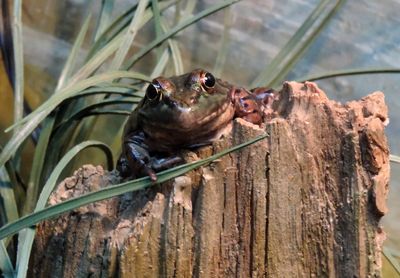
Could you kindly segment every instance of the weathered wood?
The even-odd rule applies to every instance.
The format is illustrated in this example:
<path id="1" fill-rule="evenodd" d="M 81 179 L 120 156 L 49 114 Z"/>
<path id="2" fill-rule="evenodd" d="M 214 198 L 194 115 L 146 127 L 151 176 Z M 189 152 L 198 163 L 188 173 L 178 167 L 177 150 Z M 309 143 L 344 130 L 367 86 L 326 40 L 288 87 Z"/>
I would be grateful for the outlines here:
<path id="1" fill-rule="evenodd" d="M 204 157 L 264 133 L 269 132 L 269 138 L 188 174 L 156 187 L 93 204 L 40 225 L 31 262 L 31 274 L 37 277 L 139 277 L 364 277 L 380 276 L 380 252 L 384 235 L 378 221 L 386 211 L 385 201 L 388 188 L 389 171 L 388 148 L 383 129 L 388 119 L 383 93 L 374 93 L 358 101 L 342 105 L 327 99 L 326 95 L 312 83 L 287 82 L 273 108 L 273 118 L 260 128 L 237 118 L 234 122 L 232 133 L 210 146 L 185 154 L 188 161 Z M 101 167 L 85 166 L 61 184 L 51 199 L 52 203 L 116 182 L 115 173 L 104 173 Z"/>

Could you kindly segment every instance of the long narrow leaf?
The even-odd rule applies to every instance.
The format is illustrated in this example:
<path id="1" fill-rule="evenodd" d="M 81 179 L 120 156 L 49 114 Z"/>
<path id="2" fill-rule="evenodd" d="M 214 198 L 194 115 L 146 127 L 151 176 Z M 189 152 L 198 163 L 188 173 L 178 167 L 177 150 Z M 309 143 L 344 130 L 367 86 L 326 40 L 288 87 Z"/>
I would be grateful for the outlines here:
<path id="1" fill-rule="evenodd" d="M 60 123 L 58 125 L 56 128 L 62 128 L 62 126 L 66 124 L 68 125 L 71 121 L 75 120 L 79 120 L 87 114 L 96 109 L 99 108 L 105 107 L 110 105 L 121 104 L 135 104 L 139 103 L 142 98 L 137 97 L 135 98 L 128 98 L 124 97 L 126 98 L 110 99 L 102 100 L 102 101 L 87 105 L 86 106 L 75 111 L 74 112 L 69 118 L 65 119 Z"/>
<path id="2" fill-rule="evenodd" d="M 102 0 L 101 10 L 100 15 L 96 29 L 95 33 L 95 37 L 94 39 L 95 41 L 99 38 L 101 34 L 103 34 L 109 24 L 111 20 L 111 17 L 113 10 L 115 0 Z"/>
<path id="3" fill-rule="evenodd" d="M 9 256 L 6 248 L 4 244 L 3 240 L 0 240 L 0 269 L 4 276 L 5 277 L 9 278 L 13 277 L 14 270 Z"/>
<path id="4" fill-rule="evenodd" d="M 314 30 L 310 34 L 305 41 L 299 44 L 299 48 L 295 51 L 293 55 L 275 75 L 275 76 L 270 82 L 267 87 L 277 88 L 276 87 L 292 69 L 295 64 L 299 61 L 309 47 L 316 39 L 322 31 L 328 24 L 333 16 L 346 1 L 347 0 L 338 0 L 335 5 L 331 8 Z"/>
<path id="5" fill-rule="evenodd" d="M 73 84 L 88 77 L 94 73 L 118 48 L 122 42 L 123 38 L 122 34 L 120 34 L 112 40 L 109 44 L 97 52 L 79 71 L 71 77 L 70 84 Z"/>
<path id="6" fill-rule="evenodd" d="M 12 29 L 14 61 L 15 70 L 14 99 L 14 122 L 19 121 L 23 117 L 24 105 L 24 75 L 23 52 L 22 29 L 21 11 L 22 7 L 22 0 L 15 0 L 13 4 L 13 16 Z"/>
<path id="7" fill-rule="evenodd" d="M 15 189 L 16 185 L 12 183 L 9 175 L 6 170 L 6 167 L 1 167 L 0 170 L 0 199 L 2 199 L 3 207 L 2 207 L 4 210 L 2 214 L 4 213 L 6 218 L 2 223 L 6 223 L 18 219 L 19 215 L 18 212 L 18 208 L 14 192 L 14 187 Z"/>
<path id="8" fill-rule="evenodd" d="M 400 68 L 367 68 L 365 69 L 350 69 L 334 71 L 325 73 L 307 76 L 298 78 L 298 82 L 321 80 L 336 77 L 348 76 L 355 75 L 376 74 L 389 74 L 400 73 Z"/>
<path id="9" fill-rule="evenodd" d="M 390 155 L 389 157 L 391 162 L 397 163 L 400 164 L 400 157 L 396 155 Z"/>
<path id="10" fill-rule="evenodd" d="M 28 185 L 27 190 L 27 197 L 24 203 L 23 215 L 32 211 L 36 203 L 40 188 L 39 187 L 43 170 L 43 166 L 45 162 L 47 149 L 55 121 L 55 117 L 48 117 L 44 122 L 41 134 L 37 145 L 34 152 L 33 161 L 30 173 Z"/>
<path id="11" fill-rule="evenodd" d="M 77 145 L 73 148 L 62 158 L 53 171 L 43 188 L 38 201 L 36 205 L 35 212 L 36 212 L 44 208 L 51 193 L 54 189 L 61 174 L 67 164 L 81 151 L 89 147 L 95 147 L 99 148 L 105 152 L 107 159 L 108 163 L 108 168 L 111 169 L 113 168 L 113 164 L 112 153 L 106 144 L 98 141 L 87 141 L 81 143 Z M 23 239 L 18 247 L 18 255 L 16 269 L 17 269 L 18 277 L 26 277 L 31 251 L 32 246 L 35 234 L 35 230 L 29 228 L 21 233 L 20 232 L 20 236 L 22 235 Z"/>
<path id="12" fill-rule="evenodd" d="M 90 59 L 101 49 L 111 41 L 117 36 L 124 32 L 127 27 L 131 21 L 134 13 L 137 7 L 137 4 L 135 4 L 111 24 L 98 39 L 95 43 L 90 50 L 88 55 L 88 59 Z M 174 4 L 178 0 L 172 0 L 170 1 L 163 1 L 160 5 L 160 10 L 164 10 Z M 149 9 L 145 14 L 141 23 L 142 26 L 149 21 L 152 17 L 152 11 Z"/>
<path id="13" fill-rule="evenodd" d="M 230 0 L 224 1 L 216 4 L 209 8 L 202 11 L 196 15 L 189 18 L 183 21 L 165 33 L 148 44 L 137 53 L 130 58 L 126 61 L 122 68 L 125 69 L 129 69 L 141 58 L 148 53 L 153 49 L 158 46 L 166 40 L 173 36 L 180 31 L 205 17 L 218 11 L 226 7 L 235 3 L 239 2 L 241 0 Z"/>
<path id="14" fill-rule="evenodd" d="M 158 0 L 151 0 L 151 5 L 153 13 L 154 25 L 156 38 L 161 36 L 162 32 L 161 23 L 161 13 Z M 157 59 L 158 61 L 162 54 L 162 52 L 160 49 L 157 53 Z"/>
<path id="15" fill-rule="evenodd" d="M 157 77 L 162 73 L 166 66 L 168 62 L 169 58 L 169 52 L 166 48 L 160 57 L 157 64 L 154 68 L 152 73 L 152 77 Z"/>
<path id="16" fill-rule="evenodd" d="M 140 0 L 134 16 L 121 44 L 120 44 L 110 68 L 113 70 L 118 70 L 122 64 L 122 63 L 126 56 L 137 33 L 140 27 L 140 24 L 143 20 L 143 15 L 146 8 L 150 0 Z"/>
<path id="17" fill-rule="evenodd" d="M 383 254 L 394 269 L 400 277 L 400 264 L 398 260 L 393 256 L 391 250 L 389 248 L 385 247 L 383 249 Z"/>
<path id="18" fill-rule="evenodd" d="M 266 138 L 269 135 L 263 135 L 257 137 L 242 144 L 238 145 L 202 160 L 178 166 L 168 170 L 163 171 L 157 174 L 157 183 L 154 183 L 147 177 L 125 182 L 120 184 L 108 186 L 97 191 L 86 194 L 46 208 L 21 218 L 17 221 L 10 223 L 0 228 L 0 240 L 15 233 L 22 229 L 33 226 L 42 221 L 91 203 L 120 195 L 125 193 L 139 190 L 156 184 L 161 183 L 186 173 L 201 166 L 205 165 L 225 155 L 243 148 Z"/>
<path id="19" fill-rule="evenodd" d="M 70 76 L 77 59 L 79 51 L 80 50 L 87 32 L 89 25 L 91 16 L 88 16 L 83 25 L 75 41 L 71 51 L 61 73 L 57 84 L 56 91 L 57 91 L 62 88 Z"/>
<path id="20" fill-rule="evenodd" d="M 90 76 L 118 49 L 124 41 L 125 37 L 123 33 L 126 28 L 125 26 L 123 29 L 118 31 L 112 38 L 111 42 L 107 43 L 105 46 L 100 49 L 98 49 L 96 53 L 91 56 L 89 55 L 90 59 L 85 64 L 73 77 L 71 77 L 70 83 L 73 84 L 81 80 Z M 139 28 L 151 19 L 152 15 L 151 9 L 148 9 L 142 17 Z M 170 2 L 164 4 L 168 4 L 171 5 L 171 2 Z M 163 8 L 168 6 L 164 5 Z"/>
<path id="21" fill-rule="evenodd" d="M 5 162 L 9 160 L 22 143 L 37 126 L 63 101 L 78 94 L 80 92 L 90 87 L 103 82 L 107 82 L 121 78 L 128 78 L 137 79 L 145 81 L 151 80 L 146 76 L 135 72 L 119 71 L 110 72 L 91 77 L 66 88 L 61 90 L 58 94 L 53 95 L 38 108 L 28 116 L 25 118 L 29 118 L 25 123 L 11 139 L 7 143 L 0 155 L 0 167 L 4 165 Z"/>
<path id="22" fill-rule="evenodd" d="M 143 94 L 141 93 L 134 92 L 132 89 L 123 87 L 110 86 L 107 86 L 103 87 L 95 87 L 88 89 L 84 90 L 80 92 L 71 98 L 82 97 L 84 97 L 92 95 L 101 94 L 105 94 L 110 95 L 112 94 L 125 96 L 129 97 L 133 97 L 137 96 L 139 97 L 143 97 Z"/>
<path id="23" fill-rule="evenodd" d="M 91 116 L 104 115 L 115 115 L 126 116 L 124 117 L 131 115 L 132 111 L 130 110 L 115 110 L 103 109 L 99 109 L 97 110 L 90 111 L 81 117 L 83 117 L 83 118 Z"/>
<path id="24" fill-rule="evenodd" d="M 143 75 L 143 74 L 131 71 L 111 71 L 88 78 L 79 82 L 73 84 L 61 90 L 56 94 L 54 94 L 46 101 L 34 111 L 29 115 L 24 118 L 20 121 L 7 128 L 5 131 L 8 132 L 16 127 L 24 124 L 32 120 L 36 116 L 44 111 L 50 112 L 58 105 L 63 101 L 67 99 L 78 95 L 87 88 L 104 83 L 110 82 L 112 79 L 129 78 L 139 80 L 143 82 L 149 82 L 151 81 L 150 77 Z"/>
<path id="25" fill-rule="evenodd" d="M 14 56 L 13 52 L 14 50 L 13 46 L 12 23 L 12 17 L 13 19 L 12 13 L 10 10 L 11 1 L 1 1 L 1 6 L 0 13 L 1 11 L 0 20 L 1 25 L 0 28 L 1 32 L 0 33 L 0 37 L 1 45 L 0 43 L 3 64 L 7 74 L 7 76 L 12 86 L 14 86 L 15 80 L 14 71 L 15 73 Z"/>
<path id="26" fill-rule="evenodd" d="M 180 52 L 179 47 L 177 43 L 174 39 L 168 39 L 168 45 L 171 52 L 172 59 L 174 63 L 175 73 L 176 75 L 180 75 L 183 74 L 183 67 L 182 56 Z M 160 28 L 161 26 L 163 32 L 168 32 L 167 24 L 166 24 L 165 20 L 161 20 L 160 23 Z"/>
<path id="27" fill-rule="evenodd" d="M 108 70 L 115 70 L 119 69 L 125 57 L 128 52 L 135 37 L 144 19 L 143 19 L 145 10 L 148 4 L 148 0 L 141 0 L 136 8 L 135 15 L 132 20 L 130 26 L 120 34 L 121 40 L 118 45 L 118 49 L 117 49 L 112 62 Z M 83 122 L 79 127 L 74 133 L 73 141 L 72 139 L 70 143 L 80 142 L 86 139 L 92 131 L 96 125 L 97 118 L 92 118 L 87 121 Z M 86 104 L 83 99 L 79 99 L 78 103 L 72 102 L 67 109 L 68 113 L 64 113 L 67 117 L 71 117 L 72 112 L 70 110 L 75 108 L 82 109 Z M 77 78 L 85 78 L 91 75 L 97 68 L 92 66 L 94 60 L 89 60 L 89 62 L 84 66 L 89 70 L 80 72 L 81 76 Z M 100 98 L 96 98 L 92 101 L 99 102 Z M 99 55 L 97 54 L 95 57 Z"/>
<path id="28" fill-rule="evenodd" d="M 228 8 L 224 10 L 224 30 L 222 35 L 219 49 L 218 53 L 214 67 L 213 73 L 217 76 L 221 76 L 222 71 L 227 57 L 228 49 L 230 38 L 230 31 L 232 23 L 232 13 L 230 7 L 228 7 Z"/>
<path id="29" fill-rule="evenodd" d="M 284 61 L 294 50 L 299 44 L 304 36 L 308 32 L 315 22 L 319 19 L 322 14 L 322 12 L 326 7 L 329 4 L 330 0 L 322 0 L 306 19 L 295 33 L 269 64 L 255 79 L 252 83 L 250 87 L 257 87 L 266 85 L 268 86 L 276 74 L 275 73 L 277 69 L 283 65 Z"/>

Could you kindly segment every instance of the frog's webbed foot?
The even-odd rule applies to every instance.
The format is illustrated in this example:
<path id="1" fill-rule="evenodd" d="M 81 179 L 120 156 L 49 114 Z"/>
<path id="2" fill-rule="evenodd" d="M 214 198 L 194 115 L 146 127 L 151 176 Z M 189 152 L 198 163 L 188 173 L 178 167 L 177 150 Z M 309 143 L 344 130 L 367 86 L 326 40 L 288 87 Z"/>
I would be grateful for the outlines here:
<path id="1" fill-rule="evenodd" d="M 276 99 L 277 95 L 277 91 L 274 91 L 276 90 L 265 87 L 258 87 L 251 90 L 252 94 L 255 98 L 257 102 L 265 108 L 267 109 L 271 109 L 273 101 Z"/>
<path id="2" fill-rule="evenodd" d="M 261 124 L 262 120 L 262 112 L 259 104 L 249 91 L 243 88 L 234 88 L 232 93 L 232 97 L 235 108 L 235 116 L 243 119 L 254 124 Z"/>
<path id="3" fill-rule="evenodd" d="M 275 90 L 264 87 L 259 87 L 253 89 L 249 91 L 243 88 L 233 88 L 232 92 L 232 96 L 233 102 L 235 106 L 235 116 L 243 119 L 254 124 L 261 124 L 263 120 L 272 118 L 273 112 L 272 105 L 277 96 L 277 92 Z"/>
<path id="4" fill-rule="evenodd" d="M 150 157 L 147 149 L 133 142 L 125 142 L 122 154 L 118 161 L 117 165 L 117 169 L 120 173 L 121 176 L 125 178 L 130 177 L 135 177 L 133 178 L 144 176 L 149 176 L 151 180 L 156 181 L 156 176 L 155 171 L 151 168 L 150 161 Z"/>
<path id="5" fill-rule="evenodd" d="M 177 155 L 175 156 L 165 157 L 161 158 L 153 157 L 151 160 L 151 168 L 158 172 L 164 170 L 171 168 L 183 162 L 183 158 Z"/>
<path id="6" fill-rule="evenodd" d="M 157 179 L 156 172 L 164 170 L 172 167 L 182 162 L 184 160 L 179 156 L 162 157 L 154 156 L 156 157 L 150 156 L 147 146 L 143 141 L 140 135 L 136 135 L 128 139 L 124 144 L 124 150 L 117 164 L 117 169 L 120 173 L 123 178 L 132 177 L 137 178 L 135 177 L 149 176 L 152 181 L 156 181 Z"/>

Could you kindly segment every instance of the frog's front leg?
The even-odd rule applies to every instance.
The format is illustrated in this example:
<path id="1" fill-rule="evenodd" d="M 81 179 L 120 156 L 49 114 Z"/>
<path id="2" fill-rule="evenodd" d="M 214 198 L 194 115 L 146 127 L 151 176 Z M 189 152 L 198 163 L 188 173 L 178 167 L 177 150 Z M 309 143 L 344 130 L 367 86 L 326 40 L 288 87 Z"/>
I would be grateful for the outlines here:
<path id="1" fill-rule="evenodd" d="M 232 97 L 235 109 L 235 117 L 239 117 L 245 120 L 254 124 L 261 124 L 262 120 L 262 112 L 259 104 L 249 91 L 243 88 L 234 88 L 232 92 Z"/>
<path id="2" fill-rule="evenodd" d="M 149 176 L 152 181 L 156 181 L 157 179 L 156 172 L 170 168 L 175 165 L 182 162 L 182 158 L 178 156 L 167 156 L 163 157 L 163 155 L 151 156 L 149 148 L 145 141 L 145 136 L 143 132 L 134 132 L 126 136 L 123 145 L 122 153 L 117 164 L 117 169 L 122 177 L 131 177 L 135 178 L 145 176 Z"/>
<path id="3" fill-rule="evenodd" d="M 250 91 L 243 88 L 233 88 L 232 93 L 232 97 L 235 108 L 235 116 L 243 119 L 254 124 L 261 124 L 263 120 L 271 118 L 272 111 L 272 104 L 275 99 L 277 95 L 275 90 L 264 87 L 258 87 L 260 88 L 255 88 Z"/>
<path id="4" fill-rule="evenodd" d="M 270 109 L 272 106 L 273 101 L 277 98 L 278 94 L 275 90 L 270 88 L 264 87 L 256 87 L 258 88 L 253 88 L 251 91 L 252 94 L 255 98 L 257 102 L 265 108 Z"/>

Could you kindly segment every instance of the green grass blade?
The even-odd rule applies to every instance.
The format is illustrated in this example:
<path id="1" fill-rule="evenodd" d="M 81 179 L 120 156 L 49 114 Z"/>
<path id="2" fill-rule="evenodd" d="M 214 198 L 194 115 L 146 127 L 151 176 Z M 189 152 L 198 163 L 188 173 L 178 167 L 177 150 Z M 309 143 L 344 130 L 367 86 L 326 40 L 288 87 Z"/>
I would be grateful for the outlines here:
<path id="1" fill-rule="evenodd" d="M 134 13 L 138 5 L 136 4 L 133 6 L 118 18 L 108 27 L 95 43 L 90 50 L 88 55 L 88 59 L 90 59 L 101 49 L 117 36 L 121 34 L 128 26 L 132 19 Z M 164 10 L 173 5 L 177 0 L 172 0 L 170 1 L 164 1 L 159 4 L 160 10 Z M 143 22 L 141 22 L 142 27 L 146 23 L 151 19 L 153 15 L 151 10 L 148 10 L 143 17 Z"/>
<path id="2" fill-rule="evenodd" d="M 230 31 L 232 23 L 232 17 L 233 19 L 232 13 L 230 7 L 228 7 L 228 8 L 224 10 L 224 30 L 222 35 L 219 49 L 218 53 L 214 67 L 213 74 L 215 74 L 215 76 L 221 76 L 225 62 L 227 57 L 229 44 L 230 40 Z"/>
<path id="3" fill-rule="evenodd" d="M 129 78 L 139 80 L 142 82 L 150 82 L 151 78 L 147 76 L 137 72 L 129 71 L 111 71 L 91 77 L 76 83 L 72 84 L 53 95 L 34 111 L 29 115 L 20 120 L 19 122 L 14 124 L 6 129 L 6 133 L 16 127 L 26 123 L 32 120 L 36 116 L 45 110 L 53 110 L 56 106 L 66 99 L 71 98 L 78 95 L 87 88 L 109 82 L 113 80 L 112 78 L 116 79 L 125 78 Z M 53 108 L 49 109 L 49 104 Z"/>
<path id="4" fill-rule="evenodd" d="M 182 14 L 184 15 L 181 17 L 185 17 L 189 15 L 192 15 L 194 10 L 197 3 L 197 0 L 190 0 L 186 1 L 186 6 Z"/>
<path id="5" fill-rule="evenodd" d="M 389 157 L 390 161 L 396 163 L 400 164 L 400 157 L 396 155 L 390 155 Z"/>
<path id="6" fill-rule="evenodd" d="M 22 10 L 22 0 L 15 0 L 13 4 L 13 20 L 12 18 L 13 47 L 15 71 L 14 94 L 14 122 L 19 121 L 23 116 L 24 87 L 24 75 L 23 52 L 22 29 L 21 8 Z"/>
<path id="7" fill-rule="evenodd" d="M 168 45 L 171 52 L 172 58 L 174 64 L 175 72 L 176 75 L 180 75 L 183 74 L 184 69 L 183 68 L 183 64 L 181 52 L 180 52 L 178 44 L 174 39 L 168 39 Z M 160 28 L 161 26 L 163 32 L 168 32 L 167 24 L 165 20 L 161 20 L 160 24 Z"/>
<path id="8" fill-rule="evenodd" d="M 33 160 L 28 183 L 27 188 L 27 195 L 24 204 L 23 214 L 27 213 L 32 212 L 36 203 L 40 188 L 39 188 L 42 175 L 43 171 L 43 167 L 45 162 L 47 150 L 49 143 L 50 137 L 52 133 L 54 125 L 55 119 L 54 117 L 48 117 L 44 122 L 42 130 L 39 139 L 38 143 L 35 149 Z"/>
<path id="9" fill-rule="evenodd" d="M 40 183 L 45 163 L 47 149 L 54 124 L 55 120 L 53 116 L 45 119 L 38 143 L 35 149 L 32 166 L 31 168 L 28 185 L 26 197 L 23 208 L 23 215 L 33 211 L 37 200 L 40 188 Z M 31 240 L 29 233 L 25 231 L 19 233 L 18 242 L 17 263 L 17 267 L 21 258 L 19 257 L 23 257 L 28 254 L 24 252 L 31 251 L 19 247 L 23 245 L 23 243 Z M 25 277 L 26 275 L 21 276 L 19 271 L 17 271 L 19 277 Z"/>
<path id="10" fill-rule="evenodd" d="M 112 86 L 108 86 L 104 87 L 96 87 L 84 90 L 75 95 L 74 97 L 84 97 L 92 95 L 100 94 L 104 94 L 111 95 L 113 94 L 118 95 L 126 96 L 130 97 L 135 96 L 143 97 L 141 96 L 143 95 L 133 91 L 132 89 L 128 88 Z"/>
<path id="11" fill-rule="evenodd" d="M 267 86 L 268 87 L 276 88 L 290 71 L 293 67 L 301 58 L 309 47 L 315 40 L 326 26 L 327 26 L 331 19 L 339 9 L 347 0 L 338 0 L 334 6 L 330 8 L 328 12 L 317 26 L 311 33 L 304 42 L 300 43 L 298 50 L 294 51 L 293 55 L 283 66 L 279 72 L 278 70 L 275 76 Z"/>
<path id="12" fill-rule="evenodd" d="M 107 158 L 108 163 L 108 168 L 111 170 L 113 167 L 113 162 L 112 153 L 106 144 L 98 141 L 87 141 L 81 143 L 77 145 L 68 152 L 60 161 L 54 169 L 49 178 L 44 186 L 37 203 L 35 208 L 35 212 L 36 212 L 44 208 L 51 193 L 53 191 L 62 172 L 68 163 L 81 151 L 87 148 L 91 147 L 95 147 L 99 148 L 104 151 Z M 26 277 L 31 251 L 32 246 L 35 234 L 35 229 L 28 229 L 20 232 L 20 237 L 24 239 L 18 242 L 22 245 L 18 247 L 18 254 L 16 268 L 19 277 Z"/>
<path id="13" fill-rule="evenodd" d="M 364 69 L 351 69 L 334 71 L 320 74 L 312 75 L 307 76 L 298 78 L 298 82 L 321 80 L 330 78 L 348 76 L 356 75 L 375 74 L 393 74 L 400 73 L 400 68 L 368 68 Z"/>
<path id="14" fill-rule="evenodd" d="M 169 58 L 169 52 L 166 48 L 160 57 L 157 64 L 154 68 L 151 76 L 153 77 L 157 77 L 161 75 L 161 74 L 165 68 L 168 62 Z M 144 91 L 144 88 L 143 89 Z"/>
<path id="15" fill-rule="evenodd" d="M 67 153 L 60 161 L 54 169 L 52 173 L 44 186 L 35 209 L 37 211 L 45 207 L 48 198 L 53 190 L 62 171 L 65 167 L 78 153 L 87 148 L 92 147 L 98 148 L 103 151 L 106 156 L 107 160 L 107 166 L 108 170 L 112 170 L 114 166 L 113 160 L 112 153 L 108 146 L 102 142 L 93 140 L 89 140 L 81 143 L 75 146 L 69 151 Z"/>
<path id="16" fill-rule="evenodd" d="M 155 31 L 156 37 L 158 37 L 162 34 L 161 23 L 161 13 L 158 0 L 151 0 L 151 4 L 152 6 L 154 23 L 155 27 Z"/>
<path id="17" fill-rule="evenodd" d="M 262 86 L 270 84 L 275 75 L 276 70 L 282 65 L 287 58 L 296 48 L 300 43 L 305 35 L 320 17 L 323 11 L 327 6 L 331 0 L 322 0 L 317 6 L 299 28 L 286 44 L 273 59 L 269 64 L 254 80 L 251 85 L 252 88 Z"/>
<path id="18" fill-rule="evenodd" d="M 101 49 L 96 49 L 96 51 L 88 55 L 90 58 L 80 70 L 71 78 L 70 83 L 73 84 L 80 80 L 88 77 L 94 73 L 114 52 L 118 50 L 123 42 L 125 37 L 123 33 L 127 27 L 124 27 L 112 36 L 112 40 L 104 45 Z M 140 23 L 140 27 L 144 25 L 148 21 L 151 19 L 152 15 L 151 9 L 148 9 L 142 17 L 142 19 Z M 164 4 L 162 7 L 163 8 L 169 7 L 166 4 L 171 5 L 172 1 Z"/>
<path id="19" fill-rule="evenodd" d="M 76 120 L 80 120 L 84 117 L 89 113 L 98 108 L 102 108 L 110 105 L 121 104 L 138 104 L 141 100 L 143 98 L 137 97 L 123 97 L 125 98 L 111 99 L 106 99 L 95 103 L 89 104 L 81 108 L 74 111 L 69 118 L 64 119 L 57 125 L 56 129 L 60 128 L 64 131 L 63 125 L 68 125 L 71 121 Z"/>
<path id="20" fill-rule="evenodd" d="M 99 38 L 101 34 L 103 34 L 107 27 L 110 23 L 115 1 L 113 0 L 102 0 L 102 3 L 100 15 L 96 29 L 95 34 L 94 41 L 95 41 Z"/>
<path id="21" fill-rule="evenodd" d="M 161 183 L 186 173 L 201 166 L 205 165 L 225 155 L 243 148 L 266 138 L 269 135 L 265 134 L 241 144 L 204 159 L 194 162 L 178 166 L 161 172 L 157 174 L 158 179 L 156 183 L 152 183 L 148 177 L 146 177 L 130 181 L 115 185 L 111 185 L 94 192 L 88 193 L 79 197 L 67 200 L 67 201 L 57 204 L 23 217 L 16 221 L 8 224 L 0 228 L 0 240 L 15 233 L 22 229 L 35 225 L 41 221 L 48 219 L 82 206 L 129 192 L 135 191 L 157 184 Z"/>
<path id="22" fill-rule="evenodd" d="M 0 199 L 2 199 L 3 205 L 2 209 L 3 209 L 2 215 L 4 213 L 6 218 L 3 223 L 5 223 L 16 220 L 19 216 L 18 212 L 18 208 L 14 192 L 14 188 L 17 186 L 11 182 L 10 176 L 7 172 L 6 167 L 5 168 L 4 166 L 0 168 Z"/>
<path id="23" fill-rule="evenodd" d="M 118 36 L 122 38 L 114 44 L 117 48 L 117 49 L 109 69 L 119 69 L 125 57 L 128 52 L 135 37 L 139 29 L 147 19 L 144 18 L 145 10 L 148 5 L 148 0 L 141 0 L 135 11 L 135 15 L 132 20 L 130 26 L 122 31 Z M 100 65 L 104 63 L 104 59 L 114 52 L 114 48 L 109 46 L 114 43 L 112 42 L 107 45 L 89 60 L 77 75 L 72 79 L 71 83 L 73 83 L 84 78 L 86 78 L 94 73 Z M 96 118 L 92 118 L 88 121 L 86 121 L 76 130 L 74 138 L 71 143 L 83 141 L 88 138 L 93 129 L 96 125 Z M 85 106 L 84 99 L 81 99 L 77 102 L 72 102 L 70 106 L 66 108 L 64 115 L 69 116 L 71 108 L 76 107 Z M 101 99 L 92 99 L 96 102 Z M 105 55 L 98 55 L 102 53 Z M 149 14 L 150 10 L 146 13 Z"/>
<path id="24" fill-rule="evenodd" d="M 141 0 L 138 5 L 135 11 L 135 14 L 128 28 L 124 29 L 120 34 L 122 38 L 120 43 L 118 44 L 118 48 L 110 65 L 109 70 L 115 70 L 119 69 L 132 44 L 137 33 L 142 25 L 142 21 L 143 22 L 147 21 L 144 18 L 145 14 L 145 10 L 148 5 L 148 0 Z M 93 129 L 96 125 L 96 118 L 92 118 L 88 121 L 85 121 L 77 130 L 73 139 L 71 142 L 73 143 L 82 141 L 88 138 Z M 90 61 L 85 65 L 89 68 L 88 72 L 81 72 L 83 78 L 87 77 L 93 73 L 97 68 L 97 64 L 96 67 L 89 66 L 94 63 Z M 84 106 L 83 99 L 77 104 L 74 103 L 70 106 L 75 107 Z M 100 98 L 92 100 L 96 102 L 100 100 Z M 148 10 L 147 14 L 150 12 Z M 95 57 L 99 55 L 97 54 Z"/>
<path id="25" fill-rule="evenodd" d="M 241 0 L 228 0 L 214 5 L 211 7 L 202 11 L 196 15 L 189 18 L 181 22 L 170 30 L 146 45 L 146 47 L 142 48 L 138 53 L 134 55 L 125 62 L 122 68 L 125 69 L 130 69 L 136 62 L 153 49 L 182 30 L 205 17 L 218 11 Z"/>
<path id="26" fill-rule="evenodd" d="M 6 248 L 4 244 L 3 240 L 0 240 L 0 269 L 3 274 L 3 276 L 9 278 L 13 277 L 14 270 L 9 256 Z"/>
<path id="27" fill-rule="evenodd" d="M 392 254 L 391 250 L 388 248 L 383 247 L 383 254 L 386 258 L 393 268 L 397 273 L 400 277 L 400 264 Z"/>
<path id="28" fill-rule="evenodd" d="M 53 95 L 38 108 L 24 119 L 23 124 L 16 134 L 14 134 L 2 151 L 0 155 L 0 167 L 4 165 L 6 161 L 8 161 L 22 143 L 29 135 L 52 111 L 63 101 L 76 95 L 80 92 L 92 86 L 105 82 L 109 82 L 116 79 L 127 78 L 136 79 L 146 81 L 150 81 L 150 78 L 140 73 L 124 71 L 115 71 L 101 74 L 94 76 L 67 87 L 59 91 L 59 93 Z"/>
<path id="29" fill-rule="evenodd" d="M 151 0 L 151 4 L 153 15 L 155 32 L 156 38 L 160 37 L 162 35 L 161 20 L 161 13 L 158 0 Z M 161 49 L 158 51 L 157 52 L 157 60 L 159 60 L 162 54 Z"/>
<path id="30" fill-rule="evenodd" d="M 56 91 L 57 91 L 63 87 L 64 87 L 65 83 L 71 75 L 74 66 L 76 62 L 76 61 L 79 51 L 81 48 L 85 37 L 89 26 L 91 16 L 88 16 L 83 25 L 75 41 L 71 51 L 65 64 L 58 80 L 57 86 L 56 87 Z"/>
<path id="31" fill-rule="evenodd" d="M 109 43 L 103 48 L 96 53 L 72 78 L 71 76 L 70 84 L 73 84 L 88 77 L 94 73 L 118 48 L 122 42 L 123 40 L 123 36 L 124 35 L 120 34 L 116 37 Z"/>
<path id="32" fill-rule="evenodd" d="M 95 53 L 96 53 L 125 29 L 129 24 L 132 18 L 137 6 L 137 3 L 133 5 L 133 6 L 120 16 L 104 30 L 104 31 L 96 40 L 94 44 L 91 48 L 88 55 L 88 59 L 91 59 Z"/>
<path id="33" fill-rule="evenodd" d="M 82 116 L 82 118 L 91 116 L 104 115 L 117 115 L 126 116 L 124 117 L 131 115 L 132 111 L 130 110 L 115 110 L 103 109 L 99 109 L 97 110 L 89 111 L 89 112 Z"/>
<path id="34" fill-rule="evenodd" d="M 110 69 L 116 70 L 120 68 L 125 58 L 138 31 L 141 26 L 143 19 L 144 12 L 150 0 L 140 0 L 138 5 L 134 16 L 127 31 L 124 36 L 123 40 L 120 45 L 116 53 L 111 65 Z"/>
<path id="35" fill-rule="evenodd" d="M 11 158 L 10 160 L 5 163 L 5 168 L 7 175 L 8 181 L 6 178 L 6 182 L 8 182 L 9 181 L 12 186 L 13 193 L 15 201 L 15 204 L 10 203 L 10 211 L 11 209 L 9 216 L 18 218 L 21 210 L 22 210 L 22 204 L 21 204 L 26 197 L 26 186 L 23 182 L 21 176 L 17 171 L 14 166 L 14 163 Z M 0 147 L 0 151 L 2 150 Z"/>

